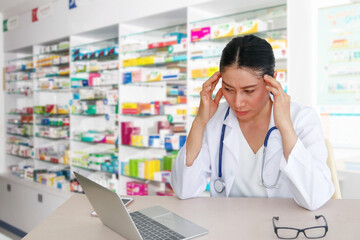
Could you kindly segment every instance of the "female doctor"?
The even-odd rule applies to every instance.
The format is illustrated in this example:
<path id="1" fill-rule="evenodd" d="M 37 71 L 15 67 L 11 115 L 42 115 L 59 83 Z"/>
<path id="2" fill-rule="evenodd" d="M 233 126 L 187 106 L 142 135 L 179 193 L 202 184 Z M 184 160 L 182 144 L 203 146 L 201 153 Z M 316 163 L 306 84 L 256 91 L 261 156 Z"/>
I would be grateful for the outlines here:
<path id="1" fill-rule="evenodd" d="M 330 199 L 334 192 L 330 171 L 327 166 L 327 151 L 319 119 L 316 113 L 313 109 L 291 102 L 290 97 L 283 90 L 280 83 L 276 81 L 275 60 L 271 45 L 264 40 L 252 35 L 237 37 L 231 40 L 223 50 L 220 62 L 220 72 L 216 73 L 204 83 L 200 94 L 201 98 L 198 114 L 194 120 L 185 145 L 181 149 L 174 164 L 171 177 L 171 184 L 176 195 L 182 199 L 196 197 L 205 190 L 209 176 L 210 178 L 210 192 L 212 197 L 250 197 L 293 198 L 298 205 L 310 210 L 314 210 L 320 207 Z M 212 94 L 221 77 L 222 86 L 213 100 Z M 219 104 L 223 95 L 226 102 Z"/>

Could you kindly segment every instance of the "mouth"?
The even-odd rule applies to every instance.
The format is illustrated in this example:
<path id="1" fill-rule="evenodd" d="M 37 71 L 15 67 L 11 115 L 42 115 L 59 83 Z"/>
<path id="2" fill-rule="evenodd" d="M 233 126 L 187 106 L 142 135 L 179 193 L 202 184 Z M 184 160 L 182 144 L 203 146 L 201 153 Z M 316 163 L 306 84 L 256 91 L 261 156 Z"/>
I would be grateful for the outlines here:
<path id="1" fill-rule="evenodd" d="M 246 114 L 250 111 L 235 111 L 236 113 L 236 115 L 241 116 L 247 115 Z"/>

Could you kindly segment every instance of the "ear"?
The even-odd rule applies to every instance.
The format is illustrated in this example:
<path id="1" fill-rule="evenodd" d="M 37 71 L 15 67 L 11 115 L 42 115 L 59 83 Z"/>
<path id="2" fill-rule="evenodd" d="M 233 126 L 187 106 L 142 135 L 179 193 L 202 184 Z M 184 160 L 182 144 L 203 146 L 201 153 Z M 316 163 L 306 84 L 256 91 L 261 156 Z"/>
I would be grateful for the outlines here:
<path id="1" fill-rule="evenodd" d="M 274 76 L 272 77 L 276 80 L 277 75 L 277 71 L 274 71 Z"/>

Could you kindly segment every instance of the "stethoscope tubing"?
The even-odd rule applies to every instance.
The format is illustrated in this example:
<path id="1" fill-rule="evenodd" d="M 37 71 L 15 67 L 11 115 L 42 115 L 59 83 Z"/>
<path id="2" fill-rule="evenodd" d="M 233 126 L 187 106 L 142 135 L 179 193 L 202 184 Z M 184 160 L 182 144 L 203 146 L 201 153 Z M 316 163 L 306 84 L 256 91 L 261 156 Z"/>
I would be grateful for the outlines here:
<path id="1" fill-rule="evenodd" d="M 278 128 L 274 126 L 268 130 L 264 143 L 263 157 L 262 164 L 261 176 L 262 184 L 265 188 L 278 188 L 278 184 L 277 184 L 280 177 L 281 171 L 279 170 L 276 181 L 275 180 L 274 184 L 269 185 L 265 183 L 263 176 L 263 172 L 265 163 L 265 153 L 269 138 L 272 132 Z M 223 192 L 224 188 L 225 188 L 225 184 L 222 180 L 222 160 L 223 146 L 224 136 L 225 138 L 226 125 L 224 124 L 223 123 L 222 128 L 220 141 L 219 150 L 219 160 L 218 177 L 219 178 L 214 181 L 222 181 L 223 183 L 223 188 L 218 190 L 217 190 L 215 186 L 215 190 L 219 193 Z M 228 108 L 225 115 L 224 120 L 225 121 L 229 114 L 230 108 L 229 106 Z"/>

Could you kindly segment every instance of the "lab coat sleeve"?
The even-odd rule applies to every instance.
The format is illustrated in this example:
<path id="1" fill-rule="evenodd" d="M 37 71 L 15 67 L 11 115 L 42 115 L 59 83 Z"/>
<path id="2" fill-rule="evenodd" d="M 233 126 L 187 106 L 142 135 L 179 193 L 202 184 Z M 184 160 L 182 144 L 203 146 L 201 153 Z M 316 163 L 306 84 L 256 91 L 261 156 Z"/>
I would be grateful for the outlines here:
<path id="1" fill-rule="evenodd" d="M 186 166 L 186 142 L 179 152 L 175 161 L 173 165 L 171 176 L 171 185 L 173 189 L 177 196 L 181 199 L 185 199 L 199 196 L 205 189 L 207 184 L 207 180 L 210 176 L 211 171 L 210 168 L 210 156 L 208 148 L 207 137 L 206 131 L 205 131 L 203 139 L 202 147 L 191 168 Z"/>
<path id="2" fill-rule="evenodd" d="M 289 156 L 287 163 L 284 156 L 281 158 L 281 168 L 283 173 L 285 173 L 290 181 L 290 189 L 297 204 L 309 210 L 316 210 L 327 202 L 332 196 L 335 189 L 331 179 L 331 173 L 327 165 L 327 157 L 328 155 L 319 118 L 314 109 L 306 109 L 300 114 L 298 123 L 294 126 L 298 136 L 298 139 Z"/>

